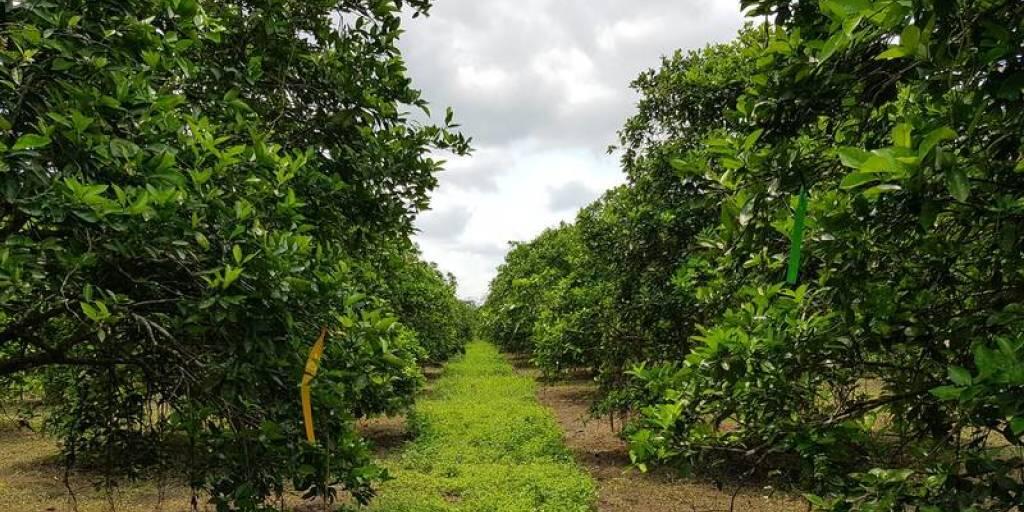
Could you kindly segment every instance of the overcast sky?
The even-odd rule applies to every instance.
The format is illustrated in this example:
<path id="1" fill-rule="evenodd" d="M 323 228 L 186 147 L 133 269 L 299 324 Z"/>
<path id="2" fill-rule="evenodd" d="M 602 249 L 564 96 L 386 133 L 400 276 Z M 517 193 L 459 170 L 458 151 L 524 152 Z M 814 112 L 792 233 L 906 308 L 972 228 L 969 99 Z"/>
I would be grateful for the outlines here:
<path id="1" fill-rule="evenodd" d="M 429 210 L 416 222 L 420 232 L 416 239 L 426 259 L 437 262 L 442 269 L 457 275 L 461 297 L 482 300 L 510 241 L 530 240 L 546 227 L 574 218 L 576 210 L 597 198 L 603 191 L 623 181 L 616 155 L 607 155 L 606 148 L 616 143 L 616 132 L 634 110 L 636 97 L 628 85 L 641 71 L 658 65 L 661 57 L 679 48 L 693 49 L 732 39 L 743 23 L 738 0 L 436 0 L 429 17 L 407 20 L 401 45 L 415 86 L 423 91 L 437 117 L 450 105 L 465 134 L 474 138 L 473 156 L 448 159 Z"/>

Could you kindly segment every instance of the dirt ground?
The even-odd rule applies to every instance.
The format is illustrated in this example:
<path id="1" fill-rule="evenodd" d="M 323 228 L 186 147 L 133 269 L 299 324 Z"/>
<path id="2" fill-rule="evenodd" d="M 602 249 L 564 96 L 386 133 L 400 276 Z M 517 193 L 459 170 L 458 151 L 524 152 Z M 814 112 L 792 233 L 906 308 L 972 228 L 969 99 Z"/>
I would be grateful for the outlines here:
<path id="1" fill-rule="evenodd" d="M 583 378 L 556 382 L 539 380 L 538 397 L 541 403 L 550 408 L 565 432 L 565 441 L 579 463 L 587 469 L 598 484 L 599 492 L 598 511 L 603 512 L 631 512 L 648 511 L 671 512 L 802 512 L 809 510 L 807 500 L 756 486 L 738 487 L 732 484 L 718 484 L 696 478 L 683 478 L 670 471 L 643 473 L 631 468 L 626 443 L 619 438 L 607 419 L 592 419 L 588 411 L 597 386 L 591 381 Z M 539 372 L 515 356 L 509 358 L 519 371 L 539 378 Z"/>
<path id="2" fill-rule="evenodd" d="M 121 482 L 109 492 L 95 484 L 102 484 L 102 475 L 77 470 L 68 475 L 68 489 L 65 485 L 63 466 L 60 461 L 56 442 L 40 433 L 20 427 L 8 417 L 0 417 L 0 512 L 106 512 L 111 510 L 138 512 L 187 512 L 190 508 L 190 491 L 181 481 L 160 482 L 150 479 L 133 482 Z M 377 455 L 382 457 L 409 439 L 404 416 L 374 418 L 358 422 L 357 427 L 373 445 Z M 295 493 L 289 492 L 285 498 L 288 508 L 296 507 L 295 512 L 321 511 L 323 505 L 306 503 Z M 441 366 L 424 367 L 428 390 L 441 373 Z M 203 497 L 199 501 L 199 510 L 204 512 L 214 510 Z"/>
<path id="3" fill-rule="evenodd" d="M 56 442 L 44 435 L 0 422 L 0 512 L 107 512 L 112 510 L 120 512 L 187 512 L 190 508 L 190 491 L 180 482 L 159 482 L 151 480 L 132 482 L 121 482 L 109 492 L 93 485 L 102 481 L 102 475 L 77 470 L 70 474 L 68 482 L 75 496 L 73 501 L 64 483 L 64 471 L 59 459 Z M 410 439 L 404 416 L 374 418 L 358 422 L 357 428 L 372 444 L 378 457 L 383 457 Z M 288 492 L 285 498 L 288 510 L 296 512 L 322 512 L 323 506 L 318 502 L 304 502 L 297 493 Z M 205 512 L 214 510 L 203 498 L 199 503 L 199 510 Z"/>
<path id="4" fill-rule="evenodd" d="M 183 484 L 172 482 L 147 481 L 131 483 L 123 482 L 108 492 L 95 484 L 102 484 L 102 476 L 76 471 L 69 475 L 67 488 L 64 482 L 64 471 L 59 459 L 57 446 L 53 440 L 40 434 L 0 422 L 0 510 L 14 512 L 66 512 L 137 511 L 182 512 L 189 510 L 190 493 Z M 212 510 L 201 505 L 200 510 Z"/>
<path id="5" fill-rule="evenodd" d="M 579 379 L 559 382 L 539 381 L 538 399 L 551 409 L 565 432 L 565 440 L 579 464 L 589 471 L 599 486 L 598 510 L 602 512 L 639 511 L 680 512 L 803 512 L 809 508 L 803 499 L 757 487 L 719 486 L 712 482 L 679 477 L 669 472 L 641 473 L 630 467 L 626 446 L 606 420 L 591 419 L 587 411 L 596 388 L 590 380 Z M 0 510 L 16 512 L 60 512 L 72 510 L 53 441 L 35 433 L 17 429 L 10 425 L 0 425 Z M 188 510 L 188 490 L 180 484 L 157 485 L 153 482 L 123 485 L 111 495 L 93 487 L 96 475 L 72 474 L 70 483 L 77 497 L 77 510 L 84 512 L 113 510 L 175 512 Z M 402 446 L 410 437 L 404 416 L 360 421 L 357 428 L 374 446 L 378 456 L 383 457 Z M 323 510 L 318 504 L 303 504 L 296 496 L 288 496 L 288 507 L 298 506 L 297 511 Z M 513 362 L 519 371 L 537 379 L 540 373 L 513 357 Z M 427 391 L 440 372 L 439 367 L 426 370 L 428 380 Z"/>
<path id="6" fill-rule="evenodd" d="M 394 416 L 384 416 L 360 420 L 356 423 L 356 427 L 362 437 L 370 443 L 376 456 L 381 459 L 401 448 L 401 446 L 412 439 L 413 435 L 408 428 L 406 415 L 402 414 Z M 443 372 L 443 367 L 438 365 L 429 365 L 422 369 L 426 382 L 420 393 L 425 394 L 432 392 L 435 382 Z"/>

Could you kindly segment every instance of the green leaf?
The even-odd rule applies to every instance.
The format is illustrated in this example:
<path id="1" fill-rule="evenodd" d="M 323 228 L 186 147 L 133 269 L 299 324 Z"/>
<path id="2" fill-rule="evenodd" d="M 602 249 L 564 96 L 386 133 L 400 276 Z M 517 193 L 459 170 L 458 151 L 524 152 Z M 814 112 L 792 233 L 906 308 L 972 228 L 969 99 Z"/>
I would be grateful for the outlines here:
<path id="1" fill-rule="evenodd" d="M 72 127 L 76 133 L 81 134 L 92 124 L 93 120 L 91 117 L 87 117 L 77 110 L 73 110 L 71 119 Z"/>
<path id="2" fill-rule="evenodd" d="M 970 371 L 958 366 L 948 367 L 948 374 L 951 381 L 960 386 L 969 386 L 972 382 Z"/>
<path id="3" fill-rule="evenodd" d="M 230 265 L 227 265 L 224 272 L 223 280 L 221 286 L 223 289 L 227 289 L 234 282 L 240 277 L 244 269 L 240 267 L 234 267 Z"/>
<path id="4" fill-rule="evenodd" d="M 99 321 L 99 314 L 97 310 L 91 305 L 85 302 L 80 302 L 80 306 L 84 314 L 89 318 L 95 321 Z"/>
<path id="5" fill-rule="evenodd" d="M 863 166 L 872 154 L 860 148 L 852 147 L 842 147 L 837 150 L 837 153 L 843 165 L 857 169 Z"/>
<path id="6" fill-rule="evenodd" d="M 963 169 L 957 165 L 948 169 L 945 174 L 947 187 L 952 196 L 960 202 L 966 201 L 970 193 L 970 186 L 966 175 Z"/>
<path id="7" fill-rule="evenodd" d="M 97 300 L 91 304 L 84 302 L 80 302 L 80 306 L 84 314 L 90 319 L 96 322 L 102 322 L 110 318 L 111 314 L 105 303 Z"/>
<path id="8" fill-rule="evenodd" d="M 1009 424 L 1012 431 L 1014 435 L 1018 435 L 1024 434 L 1024 416 L 1016 416 L 1010 420 Z"/>
<path id="9" fill-rule="evenodd" d="M 743 150 L 748 151 L 754 147 L 760 138 L 763 133 L 763 129 L 757 129 L 746 136 L 743 143 Z"/>
<path id="10" fill-rule="evenodd" d="M 834 13 L 839 16 L 844 17 L 855 15 L 867 9 L 871 8 L 870 0 L 825 0 L 821 3 L 823 9 Z"/>
<path id="11" fill-rule="evenodd" d="M 75 62 L 62 58 L 57 57 L 53 60 L 51 65 L 51 69 L 55 71 L 62 71 L 67 70 L 74 67 Z"/>
<path id="12" fill-rule="evenodd" d="M 905 123 L 899 123 L 892 129 L 892 140 L 895 145 L 908 149 L 912 147 L 912 125 Z"/>
<path id="13" fill-rule="evenodd" d="M 931 200 L 927 200 L 922 203 L 919 219 L 919 223 L 923 229 L 927 230 L 932 228 L 941 210 L 941 204 L 937 201 Z"/>
<path id="14" fill-rule="evenodd" d="M 964 388 L 956 386 L 940 386 L 930 390 L 930 393 L 937 398 L 946 401 L 959 399 L 959 398 L 964 390 Z"/>
<path id="15" fill-rule="evenodd" d="M 817 56 L 819 63 L 823 63 L 829 59 L 838 51 L 848 46 L 850 38 L 846 31 L 834 33 L 825 43 L 822 47 L 820 52 Z"/>
<path id="16" fill-rule="evenodd" d="M 974 359 L 975 365 L 978 371 L 978 380 L 981 380 L 991 375 L 1000 367 L 1005 359 L 999 355 L 994 351 L 982 346 L 977 346 L 974 351 Z"/>
<path id="17" fill-rule="evenodd" d="M 873 200 L 885 193 L 898 191 L 903 189 L 899 185 L 893 184 L 878 184 L 880 185 L 873 186 L 862 192 L 865 197 Z"/>
<path id="18" fill-rule="evenodd" d="M 860 15 L 852 16 L 845 18 L 842 24 L 843 29 L 843 33 L 849 38 L 854 35 L 855 31 L 862 21 L 863 21 L 864 17 Z"/>
<path id="19" fill-rule="evenodd" d="M 722 166 L 728 169 L 739 169 L 743 167 L 744 163 L 737 159 L 729 157 L 724 157 L 719 160 Z"/>
<path id="20" fill-rule="evenodd" d="M 916 26 L 910 25 L 905 27 L 901 34 L 900 41 L 901 46 L 907 50 L 909 54 L 915 54 L 920 42 L 921 30 Z"/>
<path id="21" fill-rule="evenodd" d="M 941 141 L 952 140 L 956 138 L 957 133 L 948 126 L 943 126 L 928 133 L 922 140 L 918 149 L 918 154 L 922 159 L 929 154 Z"/>
<path id="22" fill-rule="evenodd" d="M 871 153 L 869 158 L 860 166 L 860 170 L 864 172 L 875 172 L 899 174 L 903 171 L 904 166 L 901 162 L 897 152 L 890 148 L 882 148 Z"/>
<path id="23" fill-rule="evenodd" d="M 125 139 L 115 138 L 110 141 L 110 147 L 111 155 L 118 158 L 131 159 L 138 153 L 139 149 L 137 145 Z"/>
<path id="24" fill-rule="evenodd" d="M 203 234 L 199 232 L 195 232 L 195 237 L 196 241 L 202 249 L 207 250 L 210 248 L 210 243 L 207 237 Z"/>
<path id="25" fill-rule="evenodd" d="M 879 177 L 877 173 L 857 172 L 856 171 L 846 175 L 839 186 L 844 189 L 850 189 L 858 187 L 865 184 L 877 181 Z"/>
<path id="26" fill-rule="evenodd" d="M 876 56 L 876 60 L 890 60 L 906 57 L 911 54 L 905 47 L 899 46 L 895 46 L 888 49 L 880 54 Z"/>
<path id="27" fill-rule="evenodd" d="M 65 116 L 59 113 L 55 112 L 48 112 L 47 116 L 59 124 L 67 127 L 71 127 L 71 121 Z"/>
<path id="28" fill-rule="evenodd" d="M 152 68 L 156 68 L 160 63 L 161 57 L 160 53 L 155 51 L 143 51 L 142 54 L 143 60 L 148 66 Z"/>
<path id="29" fill-rule="evenodd" d="M 51 139 L 45 135 L 32 133 L 34 134 L 26 134 L 19 137 L 12 148 L 13 151 L 36 149 L 47 146 L 51 143 Z"/>
<path id="30" fill-rule="evenodd" d="M 1017 357 L 1018 348 L 1017 347 L 1021 346 L 1019 341 L 1017 346 L 1014 346 L 1014 344 L 1006 338 L 997 338 L 997 344 L 1000 350 L 1004 356 L 1011 360 Z"/>

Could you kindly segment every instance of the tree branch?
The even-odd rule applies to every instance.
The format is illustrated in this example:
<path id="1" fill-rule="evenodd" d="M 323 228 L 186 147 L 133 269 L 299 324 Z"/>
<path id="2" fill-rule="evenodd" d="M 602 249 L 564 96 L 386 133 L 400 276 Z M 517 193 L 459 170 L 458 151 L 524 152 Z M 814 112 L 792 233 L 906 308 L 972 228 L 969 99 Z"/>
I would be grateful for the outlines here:
<path id="1" fill-rule="evenodd" d="M 26 331 L 62 314 L 65 310 L 65 303 L 61 304 L 49 310 L 35 313 L 27 316 L 20 320 L 8 325 L 4 331 L 0 333 L 0 345 L 24 336 Z"/>

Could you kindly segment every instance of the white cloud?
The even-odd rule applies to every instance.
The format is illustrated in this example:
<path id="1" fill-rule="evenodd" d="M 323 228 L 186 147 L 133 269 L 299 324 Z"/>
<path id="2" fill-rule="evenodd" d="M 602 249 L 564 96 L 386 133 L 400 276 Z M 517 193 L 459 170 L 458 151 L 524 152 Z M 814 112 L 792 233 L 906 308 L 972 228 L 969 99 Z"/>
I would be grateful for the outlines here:
<path id="1" fill-rule="evenodd" d="M 509 75 L 503 70 L 496 67 L 479 67 L 468 65 L 458 66 L 457 79 L 460 86 L 464 89 L 475 92 L 491 92 L 502 89 L 500 88 L 509 81 Z"/>
<path id="2" fill-rule="evenodd" d="M 421 89 L 436 115 L 451 105 L 465 134 L 474 138 L 475 153 L 470 157 L 449 158 L 432 199 L 432 211 L 423 214 L 417 223 L 422 232 L 415 238 L 427 258 L 458 277 L 462 296 L 481 300 L 511 241 L 532 239 L 544 228 L 575 217 L 575 209 L 623 180 L 617 156 L 605 154 L 606 146 L 617 143 L 616 132 L 633 110 L 636 99 L 628 85 L 642 70 L 657 66 L 661 58 L 678 48 L 691 49 L 731 39 L 743 22 L 738 0 L 647 0 L 640 2 L 621 0 L 445 0 L 436 2 L 429 17 L 406 20 L 406 32 L 400 43 L 415 86 Z"/>
<path id="3" fill-rule="evenodd" d="M 536 55 L 532 62 L 532 69 L 537 75 L 538 80 L 554 85 L 561 91 L 564 100 L 571 106 L 588 103 L 601 98 L 606 98 L 614 94 L 612 89 L 602 84 L 595 74 L 595 67 L 590 57 L 578 48 L 565 49 L 554 48 Z"/>
<path id="4" fill-rule="evenodd" d="M 661 19 L 634 19 L 630 20 L 620 20 L 599 29 L 596 42 L 599 48 L 606 51 L 614 50 L 624 43 L 639 42 L 657 32 L 661 27 Z"/>

